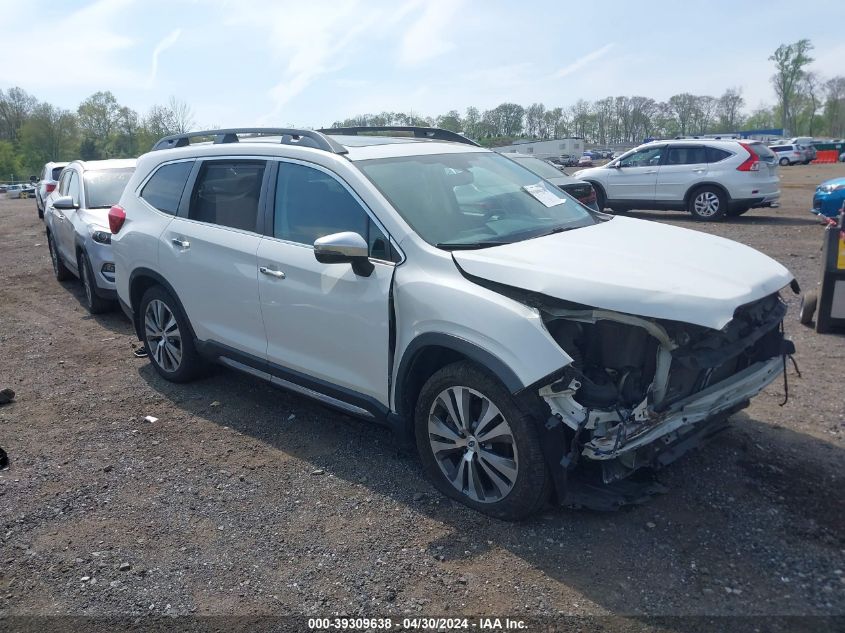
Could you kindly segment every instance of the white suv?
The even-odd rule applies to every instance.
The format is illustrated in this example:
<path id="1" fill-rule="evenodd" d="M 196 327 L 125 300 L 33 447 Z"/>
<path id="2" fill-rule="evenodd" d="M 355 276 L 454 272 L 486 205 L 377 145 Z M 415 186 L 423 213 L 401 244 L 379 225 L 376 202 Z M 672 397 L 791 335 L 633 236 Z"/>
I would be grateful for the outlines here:
<path id="1" fill-rule="evenodd" d="M 554 494 L 558 502 L 590 504 L 589 498 L 624 502 L 625 496 L 610 485 L 602 496 L 584 497 L 580 482 L 595 476 L 609 484 L 644 466 L 662 467 L 711 434 L 781 372 L 784 356 L 795 350 L 779 328 L 786 310 L 778 291 L 795 281 L 783 266 L 749 247 L 699 232 L 594 212 L 513 161 L 450 132 L 428 128 L 377 128 L 392 138 L 349 128 L 326 130 L 223 130 L 166 137 L 138 161 L 136 171 L 110 216 L 118 295 L 157 372 L 167 380 L 185 382 L 201 374 L 204 358 L 220 362 L 358 416 L 382 422 L 416 443 L 425 469 L 441 492 L 496 517 L 515 519 L 534 512 Z M 196 138 L 213 138 L 213 143 L 189 143 Z"/>
<path id="2" fill-rule="evenodd" d="M 740 216 L 752 208 L 777 206 L 780 195 L 776 155 L 760 142 L 728 140 L 685 139 L 669 141 L 656 141 L 637 147 L 603 166 L 576 172 L 573 177 L 591 182 L 596 190 L 600 209 L 608 207 L 617 212 L 633 209 L 654 209 L 687 210 L 697 219 L 707 221 L 719 220 L 725 216 Z"/>

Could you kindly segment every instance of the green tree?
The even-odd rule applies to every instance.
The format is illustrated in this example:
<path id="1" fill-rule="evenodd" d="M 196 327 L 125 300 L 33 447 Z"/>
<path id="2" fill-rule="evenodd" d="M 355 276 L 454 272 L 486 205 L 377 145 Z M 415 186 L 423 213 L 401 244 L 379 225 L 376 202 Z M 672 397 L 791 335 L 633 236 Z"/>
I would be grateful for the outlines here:
<path id="1" fill-rule="evenodd" d="M 78 147 L 78 129 L 75 114 L 46 103 L 42 103 L 37 106 L 21 128 L 20 137 L 20 145 L 23 165 L 31 172 L 37 173 L 43 164 L 50 161 L 69 160 L 76 158 L 76 151 Z"/>
<path id="2" fill-rule="evenodd" d="M 437 117 L 436 124 L 438 127 L 455 132 L 460 132 L 463 130 L 463 126 L 460 114 L 457 110 L 451 110 L 444 115 Z"/>
<path id="3" fill-rule="evenodd" d="M 11 142 L 0 140 L 0 182 L 4 182 L 8 180 L 22 180 L 24 171 L 19 159 Z"/>
<path id="4" fill-rule="evenodd" d="M 797 103 L 800 93 L 802 81 L 806 74 L 805 67 L 813 61 L 809 54 L 813 47 L 809 39 L 802 39 L 792 44 L 781 44 L 768 59 L 775 63 L 776 72 L 771 79 L 774 89 L 779 101 L 782 127 L 796 132 L 797 124 Z"/>

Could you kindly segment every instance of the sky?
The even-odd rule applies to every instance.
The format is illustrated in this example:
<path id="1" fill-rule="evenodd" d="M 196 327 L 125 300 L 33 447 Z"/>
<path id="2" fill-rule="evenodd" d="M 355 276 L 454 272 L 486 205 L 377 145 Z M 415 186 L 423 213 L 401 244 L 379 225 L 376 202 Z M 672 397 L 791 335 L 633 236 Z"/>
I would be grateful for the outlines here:
<path id="1" fill-rule="evenodd" d="M 617 95 L 640 95 L 662 100 L 681 92 L 719 96 L 727 87 L 741 87 L 748 110 L 775 100 L 769 80 L 774 68 L 768 58 L 779 44 L 809 38 L 814 45 L 812 69 L 825 79 L 845 72 L 845 2 L 821 0 L 641 1 L 567 2 L 563 0 L 123 0 L 0 0 L 0 88 L 20 86 L 41 100 L 72 110 L 88 95 L 106 89 L 142 115 L 154 104 L 165 104 L 171 95 L 191 106 L 197 127 L 272 125 L 320 127 L 357 114 L 399 111 L 431 116 L 476 105 L 481 111 L 509 100 L 526 106 L 536 101 L 552 107 Z"/>

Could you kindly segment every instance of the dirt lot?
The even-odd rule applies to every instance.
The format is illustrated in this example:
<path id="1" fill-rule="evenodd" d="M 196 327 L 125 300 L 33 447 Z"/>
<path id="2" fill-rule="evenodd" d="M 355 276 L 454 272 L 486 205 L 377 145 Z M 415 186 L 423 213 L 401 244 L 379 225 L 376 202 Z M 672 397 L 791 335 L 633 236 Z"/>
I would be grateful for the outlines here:
<path id="1" fill-rule="evenodd" d="M 329 614 L 404 615 L 713 614 L 845 615 L 845 335 L 819 335 L 797 323 L 797 299 L 790 294 L 787 333 L 795 340 L 801 379 L 790 369 L 790 399 L 782 408 L 783 384 L 778 380 L 733 420 L 730 430 L 660 474 L 670 491 L 645 505 L 611 514 L 552 508 L 525 524 L 500 523 L 443 499 L 424 479 L 416 457 L 405 455 L 383 428 L 360 422 L 224 368 L 205 380 L 184 387 L 167 383 L 131 353 L 135 339 L 121 312 L 91 318 L 81 306 L 79 283 L 58 284 L 52 276 L 44 232 L 33 201 L 0 200 L 0 385 L 17 391 L 15 403 L 0 407 L 0 445 L 8 451 L 12 468 L 0 473 L 0 615 L 49 614 Z M 683 213 L 634 212 L 630 215 L 722 235 L 758 248 L 788 266 L 805 289 L 817 282 L 822 228 L 807 211 L 815 184 L 845 172 L 845 164 L 784 168 L 782 208 L 751 211 L 747 216 L 712 225 L 695 224 Z"/>

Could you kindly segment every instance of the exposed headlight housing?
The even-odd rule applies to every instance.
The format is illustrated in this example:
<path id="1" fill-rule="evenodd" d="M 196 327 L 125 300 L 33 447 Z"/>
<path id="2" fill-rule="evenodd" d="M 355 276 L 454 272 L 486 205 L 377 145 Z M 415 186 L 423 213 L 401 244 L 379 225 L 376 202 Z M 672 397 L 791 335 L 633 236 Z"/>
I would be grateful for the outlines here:
<path id="1" fill-rule="evenodd" d="M 818 191 L 825 193 L 831 193 L 840 190 L 845 189 L 845 183 L 839 183 L 841 184 L 821 185 L 818 187 Z"/>
<path id="2" fill-rule="evenodd" d="M 112 233 L 100 227 L 94 225 L 90 225 L 89 229 L 91 232 L 92 239 L 97 242 L 103 244 L 111 244 Z"/>

